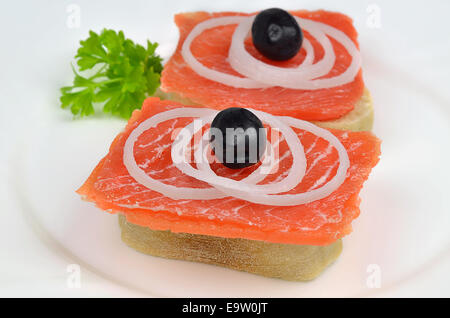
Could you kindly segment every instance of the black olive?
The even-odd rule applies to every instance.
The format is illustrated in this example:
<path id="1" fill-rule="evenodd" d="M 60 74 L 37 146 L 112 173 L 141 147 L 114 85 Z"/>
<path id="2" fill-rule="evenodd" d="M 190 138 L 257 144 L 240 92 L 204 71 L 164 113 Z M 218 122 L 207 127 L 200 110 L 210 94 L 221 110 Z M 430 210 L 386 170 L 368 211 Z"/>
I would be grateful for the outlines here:
<path id="1" fill-rule="evenodd" d="M 233 107 L 220 111 L 211 123 L 210 136 L 210 141 L 216 157 L 222 164 L 229 168 L 236 169 L 247 167 L 257 163 L 263 155 L 266 145 L 266 134 L 262 123 L 257 116 L 247 109 L 237 107 Z"/>
<path id="2" fill-rule="evenodd" d="M 295 56 L 300 49 L 303 39 L 303 35 L 299 25 L 293 16 L 286 11 L 278 8 L 271 8 L 260 12 L 255 18 L 252 27 L 252 37 L 253 43 L 256 48 L 261 54 L 270 59 L 280 61 L 287 60 Z"/>

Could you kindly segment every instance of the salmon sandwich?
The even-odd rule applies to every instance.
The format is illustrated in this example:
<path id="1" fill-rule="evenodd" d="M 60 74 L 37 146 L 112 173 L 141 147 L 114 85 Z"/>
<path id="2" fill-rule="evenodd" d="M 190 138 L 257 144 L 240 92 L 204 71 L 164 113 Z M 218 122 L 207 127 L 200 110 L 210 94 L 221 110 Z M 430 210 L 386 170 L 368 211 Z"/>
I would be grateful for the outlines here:
<path id="1" fill-rule="evenodd" d="M 322 10 L 316 11 L 286 11 L 275 8 L 260 11 L 257 15 L 234 12 L 223 12 L 217 13 L 197 12 L 177 14 L 175 20 L 180 32 L 179 42 L 176 51 L 165 65 L 162 73 L 160 97 L 177 101 L 190 105 L 199 105 L 220 110 L 231 107 L 247 107 L 276 115 L 293 117 L 309 121 L 326 128 L 359 131 L 371 131 L 374 113 L 370 94 L 364 84 L 361 68 L 361 60 L 357 38 L 357 33 L 350 18 L 344 14 Z"/>
<path id="2" fill-rule="evenodd" d="M 340 87 L 309 91 L 294 89 L 280 88 L 250 89 L 247 95 L 250 107 L 236 107 L 235 102 L 242 106 L 244 88 L 233 88 L 204 79 L 183 63 L 177 52 L 169 64 L 164 85 L 181 84 L 183 75 L 192 83 L 192 93 L 183 95 L 210 107 L 187 105 L 174 101 L 151 97 L 146 99 L 141 110 L 135 110 L 125 129 L 114 140 L 107 155 L 100 161 L 89 177 L 77 192 L 86 200 L 94 203 L 101 209 L 118 215 L 123 241 L 138 251 L 155 256 L 213 264 L 269 277 L 298 281 L 313 279 L 338 257 L 342 249 L 341 238 L 352 231 L 352 222 L 359 214 L 359 194 L 373 167 L 377 164 L 380 154 L 380 142 L 372 133 L 365 131 L 357 132 L 324 128 L 296 117 L 311 116 L 307 119 L 331 118 L 350 112 L 363 88 L 359 70 L 354 80 Z M 196 14 L 177 17 L 179 23 L 183 22 L 183 34 L 189 31 L 209 14 Z M 339 15 L 324 13 L 302 13 L 298 16 L 305 16 L 334 23 L 341 20 Z M 207 34 L 208 38 L 227 39 L 232 32 L 226 24 Z M 310 105 L 301 106 L 310 98 L 324 101 L 322 113 Z M 336 90 L 345 90 L 346 97 L 332 103 L 326 100 L 338 94 Z M 274 106 L 273 95 L 282 100 L 279 106 Z M 344 31 L 351 32 L 350 23 L 346 20 Z M 296 99 L 303 101 L 297 104 L 288 104 Z M 227 70 L 228 66 L 213 60 Z M 194 93 L 201 86 L 203 92 Z"/>

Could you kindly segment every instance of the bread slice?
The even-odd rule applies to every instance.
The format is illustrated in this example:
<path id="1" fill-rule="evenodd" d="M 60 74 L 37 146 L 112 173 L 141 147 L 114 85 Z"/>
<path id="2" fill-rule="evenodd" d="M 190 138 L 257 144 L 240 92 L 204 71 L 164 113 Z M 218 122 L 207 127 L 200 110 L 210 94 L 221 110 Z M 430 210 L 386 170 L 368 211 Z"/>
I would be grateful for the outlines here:
<path id="1" fill-rule="evenodd" d="M 307 281 L 315 278 L 340 255 L 342 248 L 342 241 L 338 240 L 330 245 L 324 246 L 300 245 L 272 243 L 238 238 L 225 238 L 212 236 L 183 233 L 174 233 L 170 231 L 158 231 L 127 222 L 125 215 L 119 215 L 119 223 L 122 231 L 121 238 L 129 246 L 140 252 L 154 256 L 212 264 L 259 275 L 293 281 Z"/>
<path id="2" fill-rule="evenodd" d="M 316 121 L 312 123 L 322 127 L 335 129 L 357 131 L 369 131 L 372 129 L 374 117 L 373 101 L 369 91 L 366 87 L 363 94 L 353 110 L 341 118 L 327 121 Z M 199 105 L 175 93 L 166 93 L 160 90 L 155 93 L 155 96 L 165 99 L 171 100 L 182 103 L 186 105 Z"/>

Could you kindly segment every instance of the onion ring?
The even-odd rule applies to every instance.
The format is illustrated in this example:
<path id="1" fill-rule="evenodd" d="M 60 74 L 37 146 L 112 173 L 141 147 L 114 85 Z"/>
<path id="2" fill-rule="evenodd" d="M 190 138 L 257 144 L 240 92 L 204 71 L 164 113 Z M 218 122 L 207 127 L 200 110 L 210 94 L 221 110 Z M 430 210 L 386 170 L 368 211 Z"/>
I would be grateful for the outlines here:
<path id="1" fill-rule="evenodd" d="M 234 32 L 229 52 L 229 64 L 239 73 L 259 82 L 290 88 L 304 89 L 313 78 L 323 76 L 329 73 L 333 68 L 335 61 L 335 55 L 333 47 L 329 39 L 317 26 L 313 21 L 296 17 L 295 18 L 300 25 L 314 37 L 315 37 L 322 46 L 324 50 L 324 56 L 318 63 L 309 65 L 301 65 L 295 68 L 284 68 L 265 63 L 252 56 L 245 48 L 244 41 L 251 28 L 254 19 L 254 15 L 240 23 Z"/>
<path id="2" fill-rule="evenodd" d="M 177 139 L 185 133 L 186 137 L 172 143 L 171 154 L 172 161 L 179 170 L 192 177 L 210 184 L 212 188 L 198 188 L 180 187 L 166 184 L 150 177 L 138 166 L 134 157 L 134 144 L 142 133 L 161 122 L 180 117 L 193 117 L 208 121 L 212 121 L 218 111 L 205 108 L 177 108 L 154 115 L 141 123 L 131 132 L 124 145 L 123 162 L 130 175 L 139 183 L 172 199 L 210 200 L 232 196 L 253 203 L 277 206 L 290 206 L 304 204 L 327 197 L 339 187 L 345 180 L 350 163 L 346 150 L 337 137 L 327 130 L 305 121 L 290 117 L 273 116 L 264 112 L 252 110 L 258 117 L 273 127 L 277 127 L 283 134 L 293 158 L 292 164 L 287 177 L 276 183 L 258 185 L 257 183 L 263 180 L 262 165 L 245 178 L 238 181 L 216 175 L 204 158 L 205 154 L 201 148 L 194 151 L 194 156 L 198 169 L 196 169 L 186 161 L 176 162 L 176 154 L 181 150 L 184 160 L 189 145 L 195 133 L 199 131 L 205 124 L 196 127 L 195 120 L 181 130 L 177 137 Z M 308 131 L 325 140 L 337 150 L 339 159 L 339 164 L 336 174 L 324 185 L 319 188 L 302 193 L 294 194 L 279 194 L 293 189 L 301 182 L 306 170 L 306 160 L 303 147 L 291 127 Z M 275 163 L 273 156 L 273 146 L 268 142 L 263 161 L 270 159 L 270 172 Z M 267 157 L 267 148 L 271 151 L 270 157 Z M 206 139 L 202 138 L 202 147 Z"/>
<path id="3" fill-rule="evenodd" d="M 262 158 L 260 166 L 248 176 L 238 181 L 243 182 L 251 184 L 256 184 L 264 180 L 268 174 L 272 171 L 273 167 L 277 164 L 278 160 L 275 159 L 274 153 L 274 149 L 270 141 L 266 141 L 266 149 Z M 208 139 L 207 141 L 208 131 L 206 131 L 202 139 L 202 146 L 199 150 L 195 152 L 194 157 L 197 156 L 195 160 L 196 165 L 199 170 L 204 171 L 211 168 L 209 162 L 207 158 L 207 151 L 211 149 L 210 144 Z M 267 169 L 265 166 L 267 163 L 271 165 Z"/>
<path id="4" fill-rule="evenodd" d="M 277 127 L 285 137 L 289 147 L 295 155 L 293 155 L 293 162 L 289 172 L 288 176 L 278 183 L 269 185 L 268 184 L 260 185 L 252 185 L 231 179 L 215 175 L 209 175 L 193 167 L 185 161 L 178 160 L 177 154 L 181 153 L 185 154 L 193 135 L 199 131 L 202 127 L 194 127 L 193 123 L 189 124 L 180 131 L 179 135 L 184 134 L 184 138 L 178 142 L 173 144 L 171 151 L 172 160 L 177 168 L 185 174 L 208 183 L 216 187 L 217 186 L 244 191 L 250 191 L 264 194 L 285 192 L 290 190 L 300 183 L 306 171 L 306 159 L 303 148 L 297 136 L 290 127 L 283 123 L 274 116 L 264 112 L 249 109 L 259 118 L 273 127 Z M 212 121 L 211 116 L 203 118 L 206 121 Z M 277 187 L 274 193 L 274 186 Z"/>

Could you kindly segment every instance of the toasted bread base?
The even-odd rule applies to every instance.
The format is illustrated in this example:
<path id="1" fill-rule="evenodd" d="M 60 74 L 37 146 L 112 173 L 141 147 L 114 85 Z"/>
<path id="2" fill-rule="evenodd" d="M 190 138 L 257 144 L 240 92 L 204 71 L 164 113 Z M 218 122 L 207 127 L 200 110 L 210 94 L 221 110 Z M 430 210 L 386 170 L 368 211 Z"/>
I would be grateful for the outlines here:
<path id="1" fill-rule="evenodd" d="M 314 121 L 313 123 L 321 127 L 341 130 L 362 131 L 370 131 L 373 125 L 374 117 L 373 101 L 369 91 L 366 87 L 363 94 L 353 110 L 344 116 L 338 119 L 326 121 Z M 166 93 L 160 90 L 155 93 L 155 96 L 165 99 L 171 100 L 188 105 L 199 105 L 186 98 L 184 98 L 175 93 Z"/>
<path id="2" fill-rule="evenodd" d="M 278 278 L 291 281 L 307 281 L 315 278 L 340 255 L 342 248 L 342 241 L 338 240 L 330 245 L 324 246 L 281 244 L 237 238 L 225 238 L 212 236 L 183 233 L 173 233 L 169 231 L 158 231 L 127 222 L 125 216 L 119 214 L 119 223 L 122 231 L 121 238 L 129 246 L 138 251 L 146 254 L 173 259 L 184 260 L 217 265 L 268 277 Z"/>

